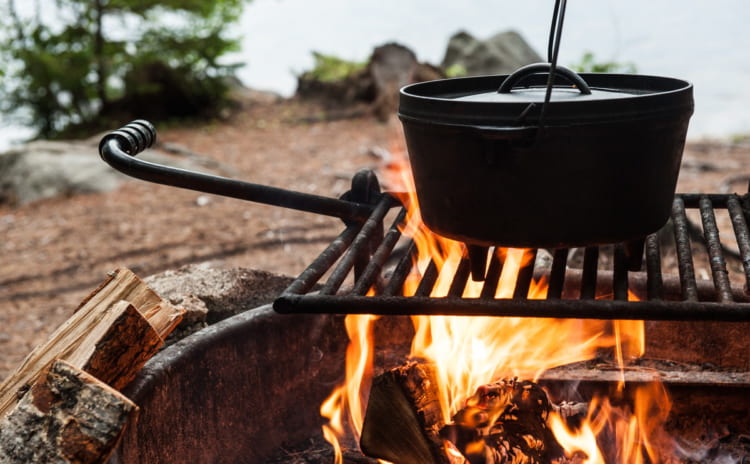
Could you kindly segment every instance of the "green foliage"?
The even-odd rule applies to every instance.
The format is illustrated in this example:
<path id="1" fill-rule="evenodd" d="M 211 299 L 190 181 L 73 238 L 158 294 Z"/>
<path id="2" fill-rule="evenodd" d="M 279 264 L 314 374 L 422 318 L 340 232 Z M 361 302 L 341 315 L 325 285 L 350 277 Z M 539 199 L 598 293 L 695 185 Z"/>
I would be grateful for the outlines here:
<path id="1" fill-rule="evenodd" d="M 0 26 L 5 33 L 0 39 L 0 64 L 6 74 L 0 84 L 0 111 L 13 114 L 24 123 L 36 128 L 40 136 L 51 137 L 75 125 L 104 126 L 121 123 L 127 117 L 147 117 L 160 118 L 210 116 L 226 104 L 227 92 L 226 77 L 232 74 L 238 65 L 228 65 L 220 61 L 222 55 L 238 49 L 238 39 L 226 35 L 226 26 L 236 21 L 246 0 L 43 0 L 36 3 L 40 10 L 22 17 L 17 13 L 14 0 L 6 0 L 0 18 Z M 55 18 L 46 22 L 41 18 Z"/>
<path id="2" fill-rule="evenodd" d="M 445 69 L 445 74 L 447 78 L 463 77 L 467 75 L 467 71 L 464 65 L 458 64 L 454 64 Z"/>
<path id="3" fill-rule="evenodd" d="M 314 65 L 313 69 L 304 73 L 304 77 L 324 82 L 333 82 L 340 81 L 361 70 L 366 66 L 366 63 L 360 62 L 349 61 L 332 55 L 328 55 L 317 52 L 313 52 L 314 61 Z"/>
<path id="4" fill-rule="evenodd" d="M 584 54 L 579 63 L 569 66 L 572 70 L 577 72 L 598 73 L 619 73 L 630 74 L 638 72 L 634 63 L 628 62 L 624 63 L 616 62 L 597 62 L 593 53 L 587 50 Z"/>

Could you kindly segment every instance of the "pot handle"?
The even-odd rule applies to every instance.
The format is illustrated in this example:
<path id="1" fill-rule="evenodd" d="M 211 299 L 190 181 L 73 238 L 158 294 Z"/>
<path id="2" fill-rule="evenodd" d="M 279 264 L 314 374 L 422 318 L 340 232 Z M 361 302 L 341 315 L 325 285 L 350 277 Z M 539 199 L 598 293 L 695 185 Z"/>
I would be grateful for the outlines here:
<path id="1" fill-rule="evenodd" d="M 551 67 L 551 63 L 536 63 L 521 67 L 507 77 L 500 86 L 497 91 L 499 93 L 509 93 L 514 85 L 530 75 L 539 73 L 550 72 Z M 555 72 L 556 76 L 559 75 L 565 78 L 576 86 L 582 94 L 591 94 L 590 88 L 582 77 L 568 68 L 558 65 Z"/>
<path id="2" fill-rule="evenodd" d="M 119 171 L 132 177 L 156 183 L 261 203 L 341 218 L 345 221 L 363 222 L 370 216 L 374 207 L 369 204 L 326 197 L 257 184 L 168 166 L 137 159 L 136 155 L 152 146 L 156 140 L 156 130 L 150 122 L 141 119 L 133 121 L 125 126 L 104 136 L 99 145 L 99 151 L 103 160 Z"/>

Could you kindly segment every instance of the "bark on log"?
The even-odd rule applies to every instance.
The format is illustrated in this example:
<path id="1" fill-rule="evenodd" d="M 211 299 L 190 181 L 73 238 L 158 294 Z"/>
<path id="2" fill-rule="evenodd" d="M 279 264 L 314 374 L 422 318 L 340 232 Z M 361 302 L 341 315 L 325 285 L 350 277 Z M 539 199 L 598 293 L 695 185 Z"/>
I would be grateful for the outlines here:
<path id="1" fill-rule="evenodd" d="M 0 385 L 0 417 L 9 412 L 18 401 L 19 392 L 24 392 L 55 359 L 68 359 L 76 366 L 86 369 L 116 387 L 122 387 L 130 381 L 145 361 L 163 343 L 163 339 L 180 321 L 182 312 L 150 290 L 140 279 L 127 269 L 119 269 L 86 298 L 75 313 L 56 330 L 45 343 L 38 346 L 28 355 L 19 368 Z"/>
<path id="2" fill-rule="evenodd" d="M 443 449 L 443 440 L 439 437 L 440 430 L 444 425 L 433 366 L 429 364 L 421 364 L 411 362 L 403 366 L 393 369 L 373 379 L 360 441 L 360 446 L 364 454 L 400 464 L 449 464 L 449 460 Z"/>
<path id="3" fill-rule="evenodd" d="M 11 412 L 0 421 L 0 464 L 20 464 L 35 463 L 66 464 L 70 463 L 87 464 L 104 462 L 109 456 L 129 418 L 137 411 L 137 407 L 120 393 L 88 374 L 63 361 L 57 360 L 51 367 L 24 395 Z"/>

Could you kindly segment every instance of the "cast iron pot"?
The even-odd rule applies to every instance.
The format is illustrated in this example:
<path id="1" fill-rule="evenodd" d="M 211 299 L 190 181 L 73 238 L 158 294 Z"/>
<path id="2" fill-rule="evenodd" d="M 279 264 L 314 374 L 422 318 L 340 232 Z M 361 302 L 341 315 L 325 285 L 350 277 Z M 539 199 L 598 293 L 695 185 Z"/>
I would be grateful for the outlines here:
<path id="1" fill-rule="evenodd" d="M 555 75 L 573 82 L 574 86 L 554 86 L 547 108 L 542 111 L 549 66 L 544 63 L 524 67 L 512 74 L 428 81 L 403 87 L 400 94 L 399 116 L 402 122 L 424 223 L 436 233 L 472 245 L 557 248 L 621 242 L 641 238 L 659 229 L 668 219 L 675 190 L 689 119 L 693 111 L 692 85 L 684 80 L 641 75 L 581 74 L 559 67 Z"/>

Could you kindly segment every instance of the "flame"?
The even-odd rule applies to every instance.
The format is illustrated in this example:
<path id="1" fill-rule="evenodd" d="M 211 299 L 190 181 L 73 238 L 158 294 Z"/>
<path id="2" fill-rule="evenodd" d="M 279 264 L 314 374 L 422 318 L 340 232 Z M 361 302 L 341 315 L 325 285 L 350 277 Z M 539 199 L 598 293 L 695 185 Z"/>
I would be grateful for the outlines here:
<path id="1" fill-rule="evenodd" d="M 378 316 L 368 315 L 347 315 L 345 319 L 345 327 L 350 340 L 346 354 L 345 382 L 334 389 L 333 393 L 322 403 L 320 412 L 322 416 L 328 419 L 328 424 L 323 425 L 323 434 L 325 439 L 333 445 L 335 454 L 335 463 L 339 464 L 343 462 L 340 444 L 338 438 L 346 435 L 344 424 L 346 420 L 358 440 L 361 433 L 364 414 L 363 397 L 369 389 L 369 382 L 372 376 L 373 342 L 373 324 Z"/>
<path id="2" fill-rule="evenodd" d="M 588 415 L 578 430 L 572 430 L 558 414 L 554 413 L 550 416 L 549 425 L 558 441 L 569 455 L 579 454 L 585 456 L 584 462 L 588 464 L 602 464 L 610 462 L 641 464 L 664 462 L 656 450 L 667 450 L 672 446 L 672 442 L 664 432 L 664 424 L 671 408 L 671 401 L 661 382 L 655 381 L 633 387 L 632 401 L 623 402 L 623 392 L 619 389 L 609 398 L 596 398 L 591 402 Z M 601 451 L 602 445 L 612 451 L 608 461 Z M 611 443 L 599 443 L 604 435 L 612 436 Z M 612 405 L 616 400 L 622 405 Z"/>
<path id="3" fill-rule="evenodd" d="M 645 345 L 643 321 L 609 321 L 504 317 L 413 316 L 412 320 L 415 330 L 410 356 L 435 363 L 443 416 L 446 424 L 480 386 L 501 378 L 519 378 L 536 380 L 547 370 L 553 367 L 595 358 L 600 349 L 613 350 L 621 372 L 621 380 L 613 395 L 621 395 L 625 392 L 624 366 L 632 359 L 643 355 Z M 560 417 L 553 414 L 549 422 L 556 436 L 569 453 L 582 453 L 590 463 L 605 463 L 596 438 L 607 428 L 616 430 L 618 462 L 643 462 L 643 455 L 649 455 L 655 463 L 650 438 L 663 423 L 663 407 L 656 418 L 652 416 L 655 400 L 667 405 L 666 392 L 647 389 L 635 396 L 635 406 L 626 410 L 612 407 L 608 399 L 597 399 L 593 411 L 578 430 L 572 432 Z M 418 250 L 410 276 L 406 280 L 402 291 L 405 296 L 416 295 L 421 278 L 432 265 L 438 276 L 429 296 L 443 297 L 449 294 L 454 276 L 467 251 L 463 244 L 431 233 L 422 222 L 411 174 L 405 155 L 395 159 L 384 172 L 383 180 L 387 190 L 397 194 L 408 210 L 402 233 L 413 240 Z M 346 320 L 351 343 L 347 355 L 347 377 L 344 384 L 336 389 L 323 405 L 320 412 L 330 420 L 324 428 L 325 437 L 333 443 L 340 460 L 340 449 L 336 437 L 344 434 L 343 420 L 345 415 L 357 438 L 361 432 L 363 396 L 368 389 L 372 368 L 372 325 L 375 316 L 348 316 Z M 494 298 L 513 298 L 520 269 L 530 265 L 535 254 L 528 250 L 496 248 L 493 253 L 503 264 Z M 547 286 L 545 279 L 533 279 L 526 298 L 546 298 Z M 479 298 L 483 283 L 469 279 L 462 293 L 463 298 Z M 455 462 L 457 449 L 446 447 L 449 458 Z M 392 149 L 392 153 L 406 153 L 403 149 Z"/>

